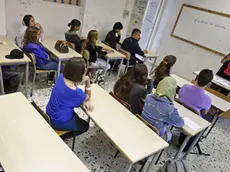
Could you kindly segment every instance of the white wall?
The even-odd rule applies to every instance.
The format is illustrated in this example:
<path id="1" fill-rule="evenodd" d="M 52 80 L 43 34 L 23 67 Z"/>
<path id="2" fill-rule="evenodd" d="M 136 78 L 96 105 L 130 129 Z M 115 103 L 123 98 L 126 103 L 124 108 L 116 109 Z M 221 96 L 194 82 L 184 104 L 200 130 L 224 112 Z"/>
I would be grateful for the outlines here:
<path id="1" fill-rule="evenodd" d="M 81 6 L 77 6 L 65 4 L 61 4 L 49 2 L 46 2 L 42 0 L 6 0 L 6 12 L 7 30 L 7 34 L 10 36 L 14 37 L 16 36 L 19 29 L 22 25 L 21 23 L 22 19 L 25 14 L 32 14 L 35 18 L 36 21 L 40 23 L 43 27 L 46 35 L 54 36 L 58 38 L 63 39 L 64 37 L 64 32 L 69 29 L 68 28 L 68 23 L 74 18 L 78 19 L 81 21 L 83 21 L 84 10 L 85 6 L 85 1 L 83 0 L 81 1 L 83 2 Z M 1 10 L 0 13 L 1 15 Z"/>
<path id="2" fill-rule="evenodd" d="M 5 0 L 0 0 L 0 19 L 1 23 L 0 28 L 0 35 L 6 35 L 6 22 L 5 7 Z"/>
<path id="3" fill-rule="evenodd" d="M 99 39 L 104 40 L 107 33 L 112 29 L 115 22 L 122 22 L 123 17 L 123 13 L 126 5 L 126 0 L 86 0 L 86 5 L 84 15 L 84 20 L 83 24 L 82 33 L 83 36 L 87 36 L 88 32 L 93 29 L 96 29 L 99 33 Z"/>
<path id="4" fill-rule="evenodd" d="M 178 59 L 177 63 L 175 65 L 171 71 L 189 80 L 194 79 L 193 71 L 200 70 L 206 68 L 211 69 L 216 72 L 220 68 L 221 64 L 220 62 L 223 57 L 215 54 L 203 49 L 182 41 L 171 37 L 170 35 L 177 17 L 177 16 L 182 4 L 185 3 L 205 8 L 225 13 L 229 13 L 230 9 L 230 1 L 228 0 L 172 0 L 168 0 L 160 25 L 151 50 L 157 52 L 160 56 L 157 62 L 160 62 L 165 55 L 171 54 L 175 55 Z M 212 34 L 215 36 L 215 33 Z M 230 47 L 229 50 L 230 53 Z"/>

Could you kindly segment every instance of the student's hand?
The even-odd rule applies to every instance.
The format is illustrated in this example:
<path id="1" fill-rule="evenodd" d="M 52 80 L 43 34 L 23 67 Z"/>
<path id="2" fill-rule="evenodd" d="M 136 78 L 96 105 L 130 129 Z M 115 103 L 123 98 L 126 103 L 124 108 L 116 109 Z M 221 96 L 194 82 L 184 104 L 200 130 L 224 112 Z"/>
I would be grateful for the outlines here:
<path id="1" fill-rule="evenodd" d="M 83 81 L 84 82 L 86 87 L 90 87 L 91 83 L 90 85 L 90 80 L 89 76 L 84 76 Z"/>
<path id="2" fill-rule="evenodd" d="M 43 29 L 40 23 L 36 23 L 35 26 L 41 30 L 43 33 Z"/>
<path id="3" fill-rule="evenodd" d="M 89 102 L 84 102 L 83 104 L 83 108 L 87 111 L 88 111 L 92 112 L 93 110 L 93 105 Z"/>
<path id="4" fill-rule="evenodd" d="M 146 54 L 148 53 L 148 50 L 145 50 L 143 51 L 145 55 Z"/>
<path id="5" fill-rule="evenodd" d="M 228 58 L 225 59 L 226 63 L 228 61 L 230 61 L 230 55 L 226 57 Z"/>

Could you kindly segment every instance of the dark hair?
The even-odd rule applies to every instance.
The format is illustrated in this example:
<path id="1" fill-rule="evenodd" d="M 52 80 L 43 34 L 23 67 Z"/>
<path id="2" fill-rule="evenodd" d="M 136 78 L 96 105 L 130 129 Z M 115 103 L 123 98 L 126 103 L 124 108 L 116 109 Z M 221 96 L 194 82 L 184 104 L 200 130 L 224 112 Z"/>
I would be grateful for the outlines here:
<path id="1" fill-rule="evenodd" d="M 69 59 L 65 65 L 63 72 L 63 74 L 65 78 L 71 80 L 69 81 L 77 82 L 81 82 L 83 78 L 83 76 L 85 73 L 85 69 L 86 67 L 84 59 L 80 57 L 74 57 L 70 59 Z"/>
<path id="2" fill-rule="evenodd" d="M 134 84 L 137 83 L 141 85 L 146 86 L 147 82 L 148 71 L 146 65 L 142 64 L 137 64 L 136 66 L 132 68 L 117 81 L 114 87 L 114 93 L 120 98 L 125 101 L 127 101 L 131 90 L 132 89 Z"/>
<path id="3" fill-rule="evenodd" d="M 141 33 L 140 29 L 135 28 L 135 30 L 134 28 L 131 34 L 132 36 L 138 33 Z"/>
<path id="4" fill-rule="evenodd" d="M 203 69 L 199 74 L 197 80 L 198 87 L 199 86 L 203 87 L 207 85 L 212 81 L 214 76 L 213 77 L 213 73 L 212 70 L 207 69 Z"/>
<path id="5" fill-rule="evenodd" d="M 22 24 L 24 25 L 28 27 L 29 27 L 31 17 L 32 18 L 34 17 L 31 15 L 26 15 L 23 17 Z"/>
<path id="6" fill-rule="evenodd" d="M 25 46 L 30 42 L 34 43 L 39 44 L 39 40 L 37 39 L 37 35 L 40 31 L 40 29 L 34 26 L 29 26 L 31 27 L 28 27 L 25 33 L 24 38 L 24 46 Z"/>
<path id="7" fill-rule="evenodd" d="M 122 30 L 123 28 L 123 26 L 121 22 L 116 22 L 113 27 L 113 30 L 117 30 L 118 29 Z"/>
<path id="8" fill-rule="evenodd" d="M 168 55 L 168 57 L 167 55 L 155 70 L 155 72 L 154 70 L 155 74 L 153 78 L 154 82 L 154 87 L 156 88 L 159 82 L 163 79 L 165 79 L 163 78 L 170 75 L 170 72 L 171 68 L 176 62 L 176 57 L 172 55 Z"/>
<path id="9" fill-rule="evenodd" d="M 75 19 L 74 19 L 67 25 L 70 27 L 70 31 L 74 31 L 75 29 L 75 27 L 80 27 L 81 26 L 81 22 L 79 20 Z"/>

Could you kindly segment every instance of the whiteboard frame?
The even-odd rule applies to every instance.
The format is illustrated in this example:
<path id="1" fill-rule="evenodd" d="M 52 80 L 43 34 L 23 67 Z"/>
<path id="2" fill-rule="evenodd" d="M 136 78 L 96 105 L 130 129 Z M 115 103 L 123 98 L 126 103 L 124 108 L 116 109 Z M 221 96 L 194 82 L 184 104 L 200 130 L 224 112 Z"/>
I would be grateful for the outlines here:
<path id="1" fill-rule="evenodd" d="M 216 11 L 211 10 L 203 8 L 190 5 L 186 4 L 183 4 L 177 17 L 177 19 L 175 23 L 172 31 L 171 34 L 172 37 L 179 39 L 186 42 L 194 45 L 204 49 L 210 51 L 214 53 L 225 57 L 227 55 L 225 54 L 224 54 L 215 50 L 205 46 L 206 45 L 202 45 L 192 41 L 186 39 L 176 35 L 174 33 L 175 30 L 179 20 L 182 12 L 185 6 L 186 7 L 191 8 L 195 10 L 199 10 L 204 12 L 211 13 L 216 15 L 220 15 L 221 16 L 230 18 L 230 14 L 223 13 Z"/>

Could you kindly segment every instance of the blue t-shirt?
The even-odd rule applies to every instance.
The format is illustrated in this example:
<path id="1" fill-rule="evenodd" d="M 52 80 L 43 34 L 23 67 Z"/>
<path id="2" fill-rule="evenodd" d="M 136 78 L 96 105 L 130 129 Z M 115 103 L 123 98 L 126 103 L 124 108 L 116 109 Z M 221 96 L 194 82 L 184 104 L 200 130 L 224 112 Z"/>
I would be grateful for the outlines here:
<path id="1" fill-rule="evenodd" d="M 52 91 L 50 99 L 46 108 L 46 111 L 49 116 L 51 120 L 51 124 L 54 124 L 59 125 L 64 123 L 71 119 L 73 115 L 74 108 L 76 108 L 80 107 L 85 100 L 86 99 L 86 95 L 82 90 L 78 88 L 75 90 L 72 89 L 67 86 L 64 81 L 64 77 L 62 73 L 58 78 Z"/>

